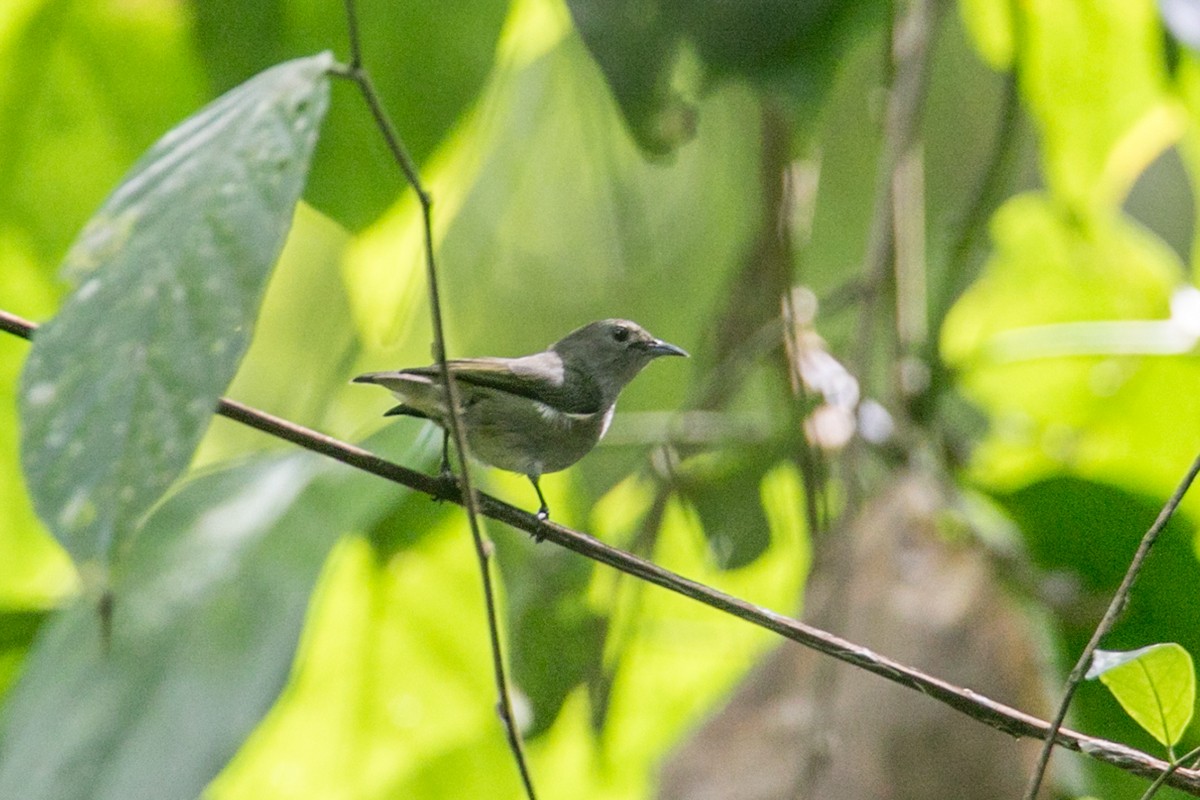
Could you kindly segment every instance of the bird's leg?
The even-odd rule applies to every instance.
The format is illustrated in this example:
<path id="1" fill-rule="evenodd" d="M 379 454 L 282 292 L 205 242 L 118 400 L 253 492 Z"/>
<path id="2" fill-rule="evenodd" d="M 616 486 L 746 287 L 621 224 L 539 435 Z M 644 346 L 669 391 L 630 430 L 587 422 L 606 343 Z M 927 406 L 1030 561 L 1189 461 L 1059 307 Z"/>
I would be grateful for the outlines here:
<path id="1" fill-rule="evenodd" d="M 530 475 L 529 478 L 534 487 L 540 502 L 540 506 L 536 515 L 539 520 L 547 520 L 549 517 L 549 508 L 540 488 L 539 481 L 539 477 Z"/>
<path id="2" fill-rule="evenodd" d="M 444 484 L 456 484 L 455 476 L 452 471 L 449 456 L 449 432 L 443 428 L 443 437 L 441 459 L 439 467 L 438 480 Z M 444 498 L 435 493 L 433 496 L 434 501 L 438 503 L 442 502 Z"/>
<path id="3" fill-rule="evenodd" d="M 439 474 L 442 479 L 449 477 L 452 473 L 449 455 L 449 431 L 443 428 L 443 438 L 441 459 L 439 469 Z"/>

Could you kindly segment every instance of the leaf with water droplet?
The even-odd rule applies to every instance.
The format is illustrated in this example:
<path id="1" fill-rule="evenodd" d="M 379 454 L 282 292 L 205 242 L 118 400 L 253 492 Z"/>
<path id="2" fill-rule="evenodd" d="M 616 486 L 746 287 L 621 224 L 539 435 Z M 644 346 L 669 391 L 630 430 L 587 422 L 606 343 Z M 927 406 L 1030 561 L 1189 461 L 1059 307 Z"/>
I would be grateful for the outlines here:
<path id="1" fill-rule="evenodd" d="M 330 53 L 279 64 L 230 91 L 167 133 L 137 162 L 83 230 L 65 260 L 64 275 L 83 284 L 65 302 L 57 316 L 39 329 L 21 379 L 22 464 L 37 512 L 76 561 L 108 567 L 114 547 L 127 536 L 187 464 L 248 345 L 266 282 L 280 251 L 305 182 L 320 123 L 328 106 Z"/>

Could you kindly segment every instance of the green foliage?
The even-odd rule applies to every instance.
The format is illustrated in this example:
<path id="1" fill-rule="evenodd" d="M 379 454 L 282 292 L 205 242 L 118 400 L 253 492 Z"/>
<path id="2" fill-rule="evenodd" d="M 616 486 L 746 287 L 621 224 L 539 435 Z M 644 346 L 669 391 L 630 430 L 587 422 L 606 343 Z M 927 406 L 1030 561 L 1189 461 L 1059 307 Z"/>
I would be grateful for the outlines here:
<path id="1" fill-rule="evenodd" d="M 1162 499 L 1071 476 L 1060 476 L 1037 481 L 1012 493 L 999 495 L 1000 503 L 1021 531 L 1034 563 L 1067 594 L 1059 622 L 1058 658 L 1064 664 L 1074 660 L 1088 641 L 1105 604 L 1116 589 L 1145 529 L 1154 521 Z M 1200 632 L 1193 623 L 1200 611 L 1200 568 L 1194 548 L 1194 520 L 1178 513 L 1163 530 L 1138 580 L 1127 608 L 1105 643 L 1116 648 L 1135 649 L 1145 643 L 1173 639 L 1190 652 L 1200 652 Z M 1098 687 L 1084 683 L 1073 706 L 1077 726 L 1087 731 L 1104 731 L 1105 737 L 1153 748 L 1153 741 Z M 1138 781 L 1130 781 L 1130 793 L 1136 797 Z"/>
<path id="2" fill-rule="evenodd" d="M 860 35 L 883 23 L 886 4 L 873 0 L 846 3 L 833 0 L 799 3 L 777 0 L 732 4 L 718 0 L 626 0 L 616 3 L 593 0 L 569 0 L 573 21 L 602 71 L 634 138 L 646 153 L 661 157 L 675 152 L 695 136 L 699 112 L 694 103 L 701 88 L 725 80 L 747 80 L 765 91 L 782 93 L 798 113 L 823 100 L 837 66 Z"/>
<path id="3" fill-rule="evenodd" d="M 18 0 L 0 18 L 0 308 L 48 322 L 33 346 L 0 336 L 0 795 L 23 797 L 513 797 L 520 791 L 496 716 L 475 564 L 458 510 L 310 458 L 266 458 L 281 443 L 209 417 L 220 392 L 355 441 L 382 424 L 383 399 L 345 384 L 353 373 L 430 361 L 421 218 L 353 85 L 335 82 L 319 142 L 329 56 L 289 62 L 244 85 L 252 74 L 309 52 L 344 49 L 342 5 L 302 1 L 103 4 Z M 605 447 L 543 483 L 557 518 L 768 608 L 794 610 L 809 562 L 802 481 L 793 461 L 798 433 L 777 352 L 744 350 L 744 374 L 716 362 L 729 297 L 767 277 L 751 269 L 764 237 L 786 223 L 795 235 L 785 277 L 836 299 L 866 254 L 880 143 L 878 89 L 885 77 L 882 3 L 631 2 L 620 7 L 662 12 L 641 19 L 601 13 L 603 4 L 481 0 L 445 6 L 361 0 L 366 63 L 435 198 L 434 231 L 452 356 L 532 352 L 589 319 L 627 315 L 695 353 L 693 378 L 648 371 L 625 395 Z M 990 426 L 962 478 L 998 501 L 1049 582 L 1068 587 L 1057 631 L 1063 661 L 1077 653 L 1142 532 L 1200 444 L 1200 378 L 1186 305 L 1195 205 L 1184 192 L 1200 173 L 1200 63 L 1185 51 L 1168 67 L 1154 2 L 965 0 L 940 23 L 925 117 L 926 230 L 931 332 L 954 379 L 934 382 L 931 439 L 963 429 L 961 392 Z M 507 642 L 537 781 L 547 795 L 650 797 L 662 758 L 718 705 L 775 640 L 760 631 L 508 531 L 494 529 Z M 1197 499 L 1166 528 L 1111 643 L 1175 641 L 1195 653 L 1200 574 L 1192 541 Z M 1037 142 L 1037 160 L 1017 157 L 987 218 L 986 257 L 948 255 L 990 149 L 1004 82 L 980 63 L 1017 70 L 1019 98 Z M 660 411 L 688 408 L 712 381 L 732 382 L 728 413 L 765 440 L 691 443 L 647 467 L 650 446 L 689 431 Z M 31 511 L 30 497 L 75 560 L 108 565 L 117 606 L 109 652 L 100 649 L 98 620 L 67 556 Z M 410 466 L 434 465 L 439 437 L 420 421 L 399 420 L 366 445 Z M 1074 712 L 1089 732 L 1149 742 L 1097 686 L 1083 686 Z M 852 364 L 860 328 L 832 302 L 816 319 L 830 353 Z M 482 487 L 527 508 L 534 500 L 525 479 L 477 469 Z M 761 172 L 771 152 L 784 152 L 793 220 L 768 205 L 782 174 Z M 74 238 L 79 288 L 64 302 L 53 272 Z M 1191 704 L 1186 697 L 1149 729 L 1174 744 Z M 136 156 L 207 98 L 242 85 L 169 135 L 136 166 Z M 864 393 L 887 400 L 889 380 L 858 374 Z M 1116 778 L 1098 776 L 1094 795 L 1124 797 Z M 1171 219 L 1138 212 L 1138 190 Z M 304 108 L 268 101 L 295 89 Z M 13 411 L 22 361 L 21 435 Z M 889 359 L 898 347 L 882 333 L 875 347 Z M 774 319 L 777 297 L 748 316 Z M 159 501 L 190 461 L 190 479 Z M 1174 146 L 1179 161 L 1147 168 Z M 20 483 L 18 439 L 31 484 Z"/>
<path id="4" fill-rule="evenodd" d="M 54 265 L 102 198 L 110 192 L 133 159 L 203 101 L 202 83 L 187 47 L 188 30 L 183 16 L 162 4 L 149 4 L 133 15 L 111 4 L 32 0 L 13 0 L 0 13 L 0 129 L 0 221 L 8 247 L 16 247 L 46 265 Z"/>
<path id="5" fill-rule="evenodd" d="M 1087 674 L 1088 679 L 1099 679 L 1111 692 L 1128 714 L 1168 749 L 1178 743 L 1193 716 L 1196 692 L 1193 661 L 1187 650 L 1175 643 L 1157 644 L 1126 652 L 1097 650 Z"/>

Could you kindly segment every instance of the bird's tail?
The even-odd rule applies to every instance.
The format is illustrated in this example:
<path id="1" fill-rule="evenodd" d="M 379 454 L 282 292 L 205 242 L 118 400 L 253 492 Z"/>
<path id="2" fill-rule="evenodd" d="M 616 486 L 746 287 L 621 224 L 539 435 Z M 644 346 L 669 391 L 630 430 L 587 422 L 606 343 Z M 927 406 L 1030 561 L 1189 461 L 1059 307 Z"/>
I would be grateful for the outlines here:
<path id="1" fill-rule="evenodd" d="M 353 382 L 379 385 L 389 390 L 402 403 L 386 412 L 385 416 L 403 415 L 430 419 L 437 421 L 443 418 L 445 413 L 445 404 L 440 386 L 429 376 L 404 371 L 366 373 L 353 378 Z"/>

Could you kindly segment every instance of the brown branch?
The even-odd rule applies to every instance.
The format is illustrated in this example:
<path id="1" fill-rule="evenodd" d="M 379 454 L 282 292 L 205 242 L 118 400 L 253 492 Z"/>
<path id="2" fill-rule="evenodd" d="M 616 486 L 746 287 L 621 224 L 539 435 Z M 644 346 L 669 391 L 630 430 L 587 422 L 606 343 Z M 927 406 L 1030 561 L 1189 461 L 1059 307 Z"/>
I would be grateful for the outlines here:
<path id="1" fill-rule="evenodd" d="M 912 668 L 839 637 L 679 575 L 646 560 L 603 543 L 588 534 L 537 517 L 489 495 L 478 492 L 480 514 L 552 542 L 591 559 L 721 611 L 837 659 L 924 694 L 1013 737 L 1046 737 L 1051 727 L 1048 722 Z M 437 499 L 462 504 L 463 497 L 453 477 L 434 478 L 393 463 L 360 448 L 232 400 L 221 399 L 216 413 L 398 484 L 428 494 Z M 1054 738 L 1057 744 L 1139 776 L 1154 778 L 1170 767 L 1166 762 L 1124 745 L 1060 727 Z M 1200 798 L 1200 771 L 1180 769 L 1169 778 L 1168 785 Z M 0 329 L 29 339 L 36 325 L 0 309 Z"/>

